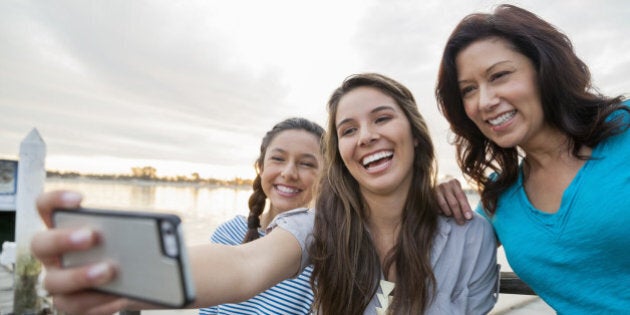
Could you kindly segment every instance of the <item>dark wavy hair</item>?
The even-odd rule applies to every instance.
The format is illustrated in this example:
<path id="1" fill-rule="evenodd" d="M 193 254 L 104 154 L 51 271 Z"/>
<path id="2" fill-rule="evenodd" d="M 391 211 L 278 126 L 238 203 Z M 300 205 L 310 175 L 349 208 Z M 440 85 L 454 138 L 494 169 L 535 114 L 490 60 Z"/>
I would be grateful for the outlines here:
<path id="1" fill-rule="evenodd" d="M 266 152 L 269 145 L 278 134 L 287 130 L 304 130 L 316 136 L 320 143 L 324 133 L 324 129 L 316 123 L 304 118 L 289 118 L 278 123 L 270 130 L 266 134 L 263 138 L 260 147 L 260 153 L 254 165 L 257 174 L 252 184 L 253 192 L 249 198 L 248 204 L 250 210 L 247 221 L 248 230 L 244 238 L 243 243 L 247 243 L 260 237 L 257 229 L 261 227 L 260 220 L 260 216 L 263 212 L 265 207 L 267 197 L 263 190 L 260 173 L 263 169 Z"/>
<path id="2" fill-rule="evenodd" d="M 610 114 L 618 109 L 629 110 L 621 104 L 623 96 L 607 97 L 598 92 L 592 85 L 590 71 L 584 62 L 577 57 L 569 38 L 552 25 L 531 12 L 512 5 L 499 5 L 492 14 L 478 13 L 468 15 L 456 27 L 450 36 L 445 46 L 440 66 L 435 94 L 441 111 L 449 122 L 453 133 L 459 166 L 465 175 L 475 183 L 479 189 L 483 206 L 489 214 L 495 214 L 498 196 L 517 180 L 520 154 L 517 148 L 502 148 L 488 139 L 466 115 L 459 87 L 456 60 L 459 53 L 476 41 L 495 37 L 507 41 L 511 49 L 527 57 L 533 62 L 537 75 L 537 85 L 540 95 L 545 121 L 551 126 L 566 134 L 572 155 L 583 160 L 589 158 L 578 154 L 582 146 L 593 147 L 606 138 L 619 132 L 624 128 L 621 119 L 609 119 Z M 495 172 L 497 177 L 489 178 L 490 172 Z"/>
<path id="3" fill-rule="evenodd" d="M 322 314 L 362 314 L 377 291 L 381 269 L 386 273 L 395 264 L 397 284 L 390 312 L 399 314 L 421 314 L 435 293 L 435 279 L 430 262 L 431 245 L 437 230 L 437 203 L 434 193 L 436 169 L 434 149 L 426 123 L 419 112 L 413 96 L 409 90 L 401 84 L 380 74 L 367 73 L 350 76 L 333 93 L 328 102 L 328 131 L 324 139 L 325 176 L 321 179 L 316 202 L 315 220 L 312 243 L 309 252 L 314 268 L 311 281 L 315 294 L 315 308 Z M 347 93 L 359 87 L 372 87 L 393 98 L 404 113 L 409 122 L 413 137 L 418 143 L 414 150 L 413 172 L 412 180 L 402 214 L 400 231 L 395 245 L 386 255 L 382 266 L 367 227 L 369 212 L 367 204 L 360 192 L 359 185 L 345 166 L 338 150 L 338 137 L 335 126 L 336 114 L 340 99 Z"/>

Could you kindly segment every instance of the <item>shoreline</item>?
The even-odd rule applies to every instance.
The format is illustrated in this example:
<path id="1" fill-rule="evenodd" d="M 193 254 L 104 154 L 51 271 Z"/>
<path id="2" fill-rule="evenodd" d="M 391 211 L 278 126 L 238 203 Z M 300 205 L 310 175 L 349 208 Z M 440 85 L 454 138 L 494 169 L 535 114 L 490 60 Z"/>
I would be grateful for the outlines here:
<path id="1" fill-rule="evenodd" d="M 244 190 L 251 189 L 251 185 L 245 184 L 227 184 L 205 183 L 196 182 L 176 181 L 163 181 L 155 180 L 133 179 L 117 179 L 105 178 L 101 179 L 97 178 L 75 177 L 73 178 L 67 177 L 68 178 L 60 177 L 47 177 L 45 181 L 47 183 L 60 183 L 64 182 L 75 183 L 95 183 L 110 184 L 147 187 L 156 186 L 181 187 L 206 188 L 232 188 L 238 190 Z"/>

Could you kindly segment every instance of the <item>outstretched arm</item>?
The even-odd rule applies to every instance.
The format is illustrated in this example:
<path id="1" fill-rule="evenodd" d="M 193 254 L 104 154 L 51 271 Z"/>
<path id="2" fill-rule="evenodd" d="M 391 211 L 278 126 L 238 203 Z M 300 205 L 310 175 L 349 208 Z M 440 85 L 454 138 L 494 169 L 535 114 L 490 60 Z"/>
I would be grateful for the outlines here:
<path id="1" fill-rule="evenodd" d="M 292 234 L 279 227 L 264 237 L 248 243 L 236 246 L 217 244 L 207 244 L 199 245 L 189 248 L 190 259 L 198 299 L 192 307 L 196 308 L 220 304 L 241 302 L 251 298 L 278 283 L 299 273 L 301 257 L 301 249 L 298 242 Z"/>
<path id="2" fill-rule="evenodd" d="M 190 247 L 188 251 L 196 292 L 197 300 L 186 308 L 196 308 L 225 303 L 242 301 L 252 297 L 281 281 L 296 274 L 300 267 L 301 249 L 297 240 L 292 234 L 279 228 L 263 238 L 240 246 L 228 246 L 216 244 L 207 244 Z M 51 216 L 54 208 L 78 208 L 82 198 L 77 192 L 57 191 L 41 195 L 37 203 L 40 214 L 49 229 L 34 236 L 31 246 L 34 254 L 43 264 L 47 271 L 44 281 L 45 288 L 53 297 L 56 307 L 68 313 L 93 314 L 109 314 L 125 309 L 144 309 L 161 307 L 127 299 L 112 295 L 95 292 L 89 289 L 107 283 L 116 277 L 115 270 L 112 264 L 105 262 L 73 268 L 61 268 L 60 257 L 65 252 L 86 250 L 96 245 L 99 239 L 94 231 L 87 229 L 59 229 L 51 228 Z"/>

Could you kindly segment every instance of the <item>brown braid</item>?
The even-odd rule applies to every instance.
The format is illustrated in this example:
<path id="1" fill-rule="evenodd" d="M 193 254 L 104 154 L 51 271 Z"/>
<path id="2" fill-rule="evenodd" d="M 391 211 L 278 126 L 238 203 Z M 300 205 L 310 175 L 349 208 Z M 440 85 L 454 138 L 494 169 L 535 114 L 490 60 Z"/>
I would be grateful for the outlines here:
<path id="1" fill-rule="evenodd" d="M 262 188 L 261 177 L 258 173 L 252 184 L 253 192 L 249 199 L 248 203 L 250 211 L 247 221 L 248 230 L 243 240 L 243 244 L 259 238 L 258 228 L 261 227 L 260 220 L 260 216 L 264 210 L 266 200 L 266 196 Z"/>

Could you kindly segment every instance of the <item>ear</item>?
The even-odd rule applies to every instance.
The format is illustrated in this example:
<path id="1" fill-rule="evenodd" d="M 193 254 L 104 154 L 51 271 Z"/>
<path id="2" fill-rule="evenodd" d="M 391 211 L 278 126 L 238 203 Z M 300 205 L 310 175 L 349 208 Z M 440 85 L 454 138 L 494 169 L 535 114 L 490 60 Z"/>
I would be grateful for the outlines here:
<path id="1" fill-rule="evenodd" d="M 414 137 L 413 144 L 414 142 L 414 147 L 417 147 L 419 143 L 418 139 Z"/>

